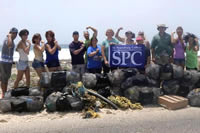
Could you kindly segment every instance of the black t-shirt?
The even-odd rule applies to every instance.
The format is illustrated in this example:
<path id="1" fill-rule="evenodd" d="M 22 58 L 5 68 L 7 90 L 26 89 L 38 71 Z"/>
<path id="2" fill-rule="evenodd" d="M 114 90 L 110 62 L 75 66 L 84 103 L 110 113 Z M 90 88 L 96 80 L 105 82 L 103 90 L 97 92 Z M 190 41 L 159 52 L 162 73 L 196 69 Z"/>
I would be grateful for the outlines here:
<path id="1" fill-rule="evenodd" d="M 147 61 L 149 56 L 150 56 L 150 49 L 148 48 L 143 44 L 138 44 L 138 46 L 145 46 L 145 65 L 147 65 Z"/>
<path id="2" fill-rule="evenodd" d="M 83 43 L 79 41 L 78 42 L 74 42 L 74 40 L 69 46 L 71 56 L 72 64 L 72 65 L 83 64 L 84 64 L 84 56 L 86 49 L 85 47 L 81 50 L 79 54 L 75 55 L 73 53 L 74 51 L 80 49 L 83 44 Z"/>
<path id="3" fill-rule="evenodd" d="M 144 45 L 145 47 L 145 64 L 144 64 L 146 67 L 148 58 L 150 55 L 150 49 L 148 48 L 143 44 L 136 44 L 140 46 Z M 138 70 L 143 71 L 145 71 L 145 67 L 143 68 L 138 68 Z"/>

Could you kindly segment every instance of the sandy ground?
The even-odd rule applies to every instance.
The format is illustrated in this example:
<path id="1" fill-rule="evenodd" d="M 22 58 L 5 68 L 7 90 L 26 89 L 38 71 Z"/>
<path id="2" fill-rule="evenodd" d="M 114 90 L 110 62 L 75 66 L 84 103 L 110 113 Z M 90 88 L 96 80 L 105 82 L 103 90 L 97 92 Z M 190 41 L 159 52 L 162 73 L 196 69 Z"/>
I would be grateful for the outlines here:
<path id="1" fill-rule="evenodd" d="M 144 133 L 166 133 L 170 132 L 179 133 L 199 133 L 200 129 L 199 125 L 200 123 L 200 110 L 199 108 L 187 107 L 187 108 L 175 111 L 171 111 L 158 106 L 148 106 L 141 110 L 125 110 L 127 111 L 117 110 L 101 109 L 100 118 L 92 119 L 82 119 L 81 112 L 63 112 L 47 113 L 44 109 L 42 112 L 34 113 L 12 113 L 0 114 L 0 133 L 21 133 L 25 132 L 32 133 L 32 132 L 39 133 L 64 133 L 68 132 L 79 133 L 94 133 L 98 132 L 111 133 Z M 11 78 L 9 82 L 9 89 L 11 89 L 15 80 L 17 71 L 15 65 L 13 65 L 12 74 Z M 36 72 L 31 68 L 31 85 L 33 86 L 37 85 L 38 78 Z M 71 69 L 70 61 L 62 61 L 61 64 L 63 69 Z M 21 85 L 25 85 L 25 79 L 19 84 Z"/>
<path id="2" fill-rule="evenodd" d="M 172 111 L 165 109 L 161 107 L 146 107 L 142 110 L 128 110 L 124 111 L 118 110 L 117 111 L 113 110 L 103 109 L 100 114 L 102 118 L 90 119 L 82 119 L 80 113 L 72 113 L 74 112 L 66 113 L 55 113 L 49 114 L 44 111 L 40 113 L 33 114 L 25 113 L 21 114 L 17 113 L 13 114 L 8 114 L 0 115 L 0 133 L 61 133 L 70 133 L 68 132 L 75 133 L 170 133 L 199 133 L 200 127 L 199 128 L 200 121 L 199 116 L 200 112 L 200 108 L 194 108 L 190 107 L 183 109 Z"/>
<path id="3" fill-rule="evenodd" d="M 39 78 L 37 74 L 33 68 L 32 66 L 32 62 L 29 62 L 30 71 L 31 79 L 31 85 L 29 86 L 35 87 L 33 86 L 37 86 L 37 85 Z M 16 64 L 15 63 L 12 67 L 12 72 L 11 77 L 8 84 L 8 90 L 11 89 L 13 89 L 14 84 L 17 74 Z M 60 62 L 62 69 L 66 70 L 70 70 L 72 68 L 71 63 L 71 61 L 69 60 L 61 60 Z M 22 81 L 20 81 L 19 86 L 26 86 L 26 83 L 25 76 L 24 76 Z M 1 88 L 0 91 L 0 96 L 2 92 L 1 93 Z"/>

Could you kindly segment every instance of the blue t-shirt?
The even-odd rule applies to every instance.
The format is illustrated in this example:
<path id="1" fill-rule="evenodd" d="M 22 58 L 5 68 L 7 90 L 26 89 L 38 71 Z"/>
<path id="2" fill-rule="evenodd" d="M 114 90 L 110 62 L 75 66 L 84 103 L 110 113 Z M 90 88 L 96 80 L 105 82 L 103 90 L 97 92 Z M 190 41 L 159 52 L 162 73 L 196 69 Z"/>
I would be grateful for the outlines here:
<path id="1" fill-rule="evenodd" d="M 88 59 L 87 66 L 88 69 L 95 68 L 93 69 L 97 68 L 101 68 L 102 66 L 101 61 L 101 57 L 99 56 L 102 56 L 101 52 L 101 48 L 98 44 L 96 48 L 92 47 L 93 46 L 88 47 L 87 52 Z M 99 52 L 95 55 L 91 57 L 88 56 L 89 54 L 95 51 L 96 51 L 97 47 L 99 50 Z"/>

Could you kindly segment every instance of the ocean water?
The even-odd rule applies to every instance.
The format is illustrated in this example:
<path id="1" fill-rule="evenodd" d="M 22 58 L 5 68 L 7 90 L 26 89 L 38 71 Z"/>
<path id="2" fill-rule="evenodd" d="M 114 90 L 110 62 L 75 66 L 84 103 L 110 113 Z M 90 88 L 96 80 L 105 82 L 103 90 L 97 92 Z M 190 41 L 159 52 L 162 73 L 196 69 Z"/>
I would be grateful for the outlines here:
<path id="1" fill-rule="evenodd" d="M 62 60 L 67 60 L 71 59 L 71 56 L 69 50 L 69 45 L 67 44 L 63 44 L 59 46 L 61 46 L 61 51 L 59 51 L 59 59 Z M 33 45 L 30 50 L 29 54 L 28 58 L 29 56 L 29 61 L 33 61 L 34 58 Z M 19 60 L 19 56 L 18 52 L 15 51 L 14 54 L 14 61 L 18 61 Z M 45 60 L 46 58 L 46 54 L 44 51 L 43 56 Z M 2 46 L 1 44 L 0 47 L 0 53 L 1 55 Z M 198 55 L 200 58 L 200 52 L 199 50 Z"/>
<path id="2" fill-rule="evenodd" d="M 71 59 L 71 56 L 69 50 L 69 45 L 67 44 L 63 44 L 59 46 L 61 46 L 61 51 L 59 51 L 59 60 L 67 60 Z M 34 58 L 33 45 L 32 46 L 29 53 L 28 58 L 29 56 L 29 61 L 33 61 Z M 14 61 L 18 61 L 19 59 L 19 55 L 17 51 L 15 51 L 14 54 Z M 43 56 L 45 60 L 46 58 L 46 54 L 44 51 Z M 0 53 L 1 55 L 2 46 L 1 44 L 0 47 Z"/>

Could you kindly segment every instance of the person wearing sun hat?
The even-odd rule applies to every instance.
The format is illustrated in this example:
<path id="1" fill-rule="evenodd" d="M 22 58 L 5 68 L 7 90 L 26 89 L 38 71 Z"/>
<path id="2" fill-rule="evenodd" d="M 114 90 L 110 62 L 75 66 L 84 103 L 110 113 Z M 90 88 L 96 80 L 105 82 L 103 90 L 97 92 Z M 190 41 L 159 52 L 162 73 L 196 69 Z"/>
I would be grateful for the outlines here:
<path id="1" fill-rule="evenodd" d="M 135 44 L 134 40 L 132 39 L 135 38 L 135 34 L 131 31 L 129 31 L 125 32 L 125 36 L 127 37 L 124 38 L 119 36 L 119 32 L 124 28 L 120 27 L 117 31 L 115 35 L 116 38 L 121 42 L 127 44 Z"/>
<path id="2" fill-rule="evenodd" d="M 144 43 L 144 38 L 141 36 L 137 36 L 136 40 L 137 44 L 136 42 L 137 46 L 143 47 L 144 45 L 145 49 L 144 48 L 145 52 L 145 64 L 144 68 L 138 68 L 139 72 L 143 74 L 145 73 L 145 68 L 150 64 L 151 54 L 150 53 L 150 49 L 147 48 Z"/>
<path id="3" fill-rule="evenodd" d="M 167 33 L 165 32 L 168 27 L 164 24 L 161 24 L 157 25 L 157 30 L 160 32 L 154 36 L 151 43 L 152 57 L 152 61 L 157 64 L 164 65 L 170 63 L 172 58 L 173 52 L 173 46 L 171 42 L 171 36 Z"/>
<path id="4" fill-rule="evenodd" d="M 0 57 L 0 79 L 1 83 L 2 95 L 1 97 L 3 98 L 5 93 L 7 90 L 8 81 L 11 75 L 12 64 L 13 62 L 13 57 L 15 45 L 14 41 L 17 36 L 18 32 L 19 31 L 15 28 L 12 28 L 4 41 L 3 44 Z"/>

